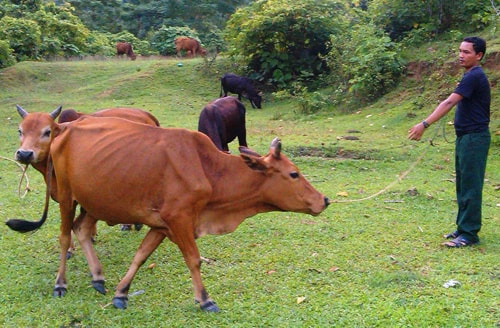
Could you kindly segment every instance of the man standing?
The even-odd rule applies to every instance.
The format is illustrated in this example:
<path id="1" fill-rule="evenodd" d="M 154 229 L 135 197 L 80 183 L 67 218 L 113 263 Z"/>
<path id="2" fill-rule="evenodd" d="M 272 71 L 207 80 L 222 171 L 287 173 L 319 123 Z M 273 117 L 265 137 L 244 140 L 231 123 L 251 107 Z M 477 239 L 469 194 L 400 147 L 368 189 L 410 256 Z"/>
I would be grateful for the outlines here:
<path id="1" fill-rule="evenodd" d="M 487 159 L 491 138 L 489 130 L 490 114 L 490 88 L 488 80 L 479 64 L 484 56 L 486 49 L 486 44 L 484 40 L 478 37 L 466 37 L 461 43 L 459 49 L 459 64 L 465 71 L 461 80 L 455 89 L 447 99 L 441 102 L 425 120 L 409 129 L 408 138 L 412 140 L 420 140 L 426 128 L 447 114 L 453 106 L 457 106 L 454 119 L 454 125 L 456 134 L 455 157 L 456 183 L 456 194 L 458 206 L 458 212 L 456 220 L 457 230 L 443 236 L 449 240 L 442 245 L 449 247 L 463 247 L 479 243 L 478 233 L 481 228 L 482 193 Z"/>

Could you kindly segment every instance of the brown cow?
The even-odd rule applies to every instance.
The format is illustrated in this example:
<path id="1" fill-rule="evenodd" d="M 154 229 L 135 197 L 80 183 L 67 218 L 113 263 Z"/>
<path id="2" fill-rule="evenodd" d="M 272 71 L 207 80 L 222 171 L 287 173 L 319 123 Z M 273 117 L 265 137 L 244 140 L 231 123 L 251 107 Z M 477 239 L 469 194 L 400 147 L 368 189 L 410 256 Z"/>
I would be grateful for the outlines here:
<path id="1" fill-rule="evenodd" d="M 222 234 L 234 231 L 243 220 L 259 213 L 274 211 L 288 211 L 318 215 L 329 205 L 328 198 L 313 188 L 296 167 L 281 151 L 281 142 L 276 138 L 271 144 L 269 154 L 262 156 L 245 147 L 240 147 L 240 157 L 218 151 L 209 138 L 200 132 L 177 128 L 157 128 L 116 118 L 100 118 L 86 117 L 61 128 L 61 132 L 54 140 L 51 146 L 53 166 L 57 179 L 57 189 L 61 218 L 61 253 L 69 247 L 72 227 L 87 258 L 94 286 L 100 281 L 104 290 L 104 279 L 101 266 L 92 245 L 89 228 L 95 223 L 94 218 L 102 218 L 109 224 L 142 222 L 151 228 L 140 245 L 126 274 L 117 285 L 112 303 L 117 308 L 127 308 L 130 285 L 139 268 L 166 237 L 179 247 L 191 275 L 195 298 L 202 310 L 216 312 L 220 310 L 210 298 L 202 282 L 200 270 L 201 260 L 195 239 L 208 234 Z M 65 274 L 66 258 L 62 255 L 53 294 L 61 296 L 66 293 L 66 278 Z M 37 222 L 16 220 L 8 225 L 17 230 L 36 230 L 47 220 L 45 215 Z M 76 201 L 90 213 L 84 221 L 73 222 Z"/>
<path id="2" fill-rule="evenodd" d="M 198 55 L 205 56 L 206 54 L 206 50 L 202 48 L 198 40 L 197 40 L 193 38 L 184 36 L 179 36 L 181 37 L 177 37 L 174 41 L 174 43 L 176 50 L 177 56 L 180 57 L 180 53 L 182 50 L 185 51 L 187 55 L 192 54 L 189 56 L 194 56 Z"/>
<path id="3" fill-rule="evenodd" d="M 228 144 L 237 137 L 238 137 L 239 146 L 247 147 L 246 137 L 245 114 L 246 110 L 244 106 L 239 100 L 234 97 L 223 97 L 225 98 L 220 98 L 206 105 L 202 110 L 199 117 L 198 130 L 199 131 L 207 135 L 214 143 L 219 150 L 229 152 Z"/>
<path id="4" fill-rule="evenodd" d="M 24 164 L 31 165 L 44 176 L 46 184 L 48 180 L 47 174 L 47 161 L 51 143 L 53 139 L 53 132 L 57 126 L 54 120 L 59 116 L 59 122 L 67 122 L 75 120 L 84 115 L 71 109 L 65 110 L 61 112 L 61 106 L 50 113 L 29 113 L 17 104 L 16 108 L 22 120 L 19 126 L 20 145 L 15 154 L 15 159 Z M 105 109 L 89 114 L 96 117 L 121 117 L 136 122 L 155 126 L 159 126 L 159 122 L 154 116 L 147 112 L 139 109 L 129 108 L 112 108 Z M 55 180 L 51 185 L 51 195 L 53 199 L 57 201 L 56 188 Z M 70 256 L 72 252 L 72 246 L 68 250 L 67 256 Z M 82 208 L 79 216 L 84 217 L 85 213 Z M 136 225 L 136 229 L 140 228 Z M 95 236 L 95 228 L 93 234 Z"/>
<path id="5" fill-rule="evenodd" d="M 121 56 L 125 55 L 132 60 L 135 60 L 137 56 L 136 55 L 133 51 L 132 46 L 130 43 L 126 42 L 120 42 L 116 43 L 116 50 L 117 56 Z"/>

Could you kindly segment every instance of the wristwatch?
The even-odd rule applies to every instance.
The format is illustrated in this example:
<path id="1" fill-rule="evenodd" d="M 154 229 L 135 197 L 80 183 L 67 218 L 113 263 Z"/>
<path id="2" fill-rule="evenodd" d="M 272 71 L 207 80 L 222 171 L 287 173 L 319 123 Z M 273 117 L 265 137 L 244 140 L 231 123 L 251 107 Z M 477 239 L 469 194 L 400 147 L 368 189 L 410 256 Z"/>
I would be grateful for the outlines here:
<path id="1" fill-rule="evenodd" d="M 428 128 L 430 126 L 425 120 L 423 121 L 422 122 L 422 123 L 424 127 L 424 128 Z"/>

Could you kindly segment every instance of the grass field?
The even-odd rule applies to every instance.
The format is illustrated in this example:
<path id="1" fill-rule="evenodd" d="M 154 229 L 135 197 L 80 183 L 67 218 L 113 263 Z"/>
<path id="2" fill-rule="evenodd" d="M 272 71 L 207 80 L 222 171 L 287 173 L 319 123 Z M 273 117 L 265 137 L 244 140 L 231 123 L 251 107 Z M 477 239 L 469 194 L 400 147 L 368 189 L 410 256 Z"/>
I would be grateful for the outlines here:
<path id="1" fill-rule="evenodd" d="M 315 115 L 299 115 L 294 102 L 278 101 L 265 94 L 262 110 L 253 110 L 246 100 L 248 144 L 251 148 L 265 155 L 273 137 L 281 137 L 284 151 L 316 187 L 335 202 L 318 217 L 289 213 L 272 212 L 247 219 L 234 233 L 221 236 L 207 236 L 197 240 L 201 255 L 213 261 L 202 266 L 202 275 L 208 292 L 221 309 L 221 314 L 204 313 L 194 304 L 189 273 L 176 246 L 166 240 L 151 256 L 133 281 L 128 310 L 120 311 L 110 305 L 114 287 L 125 273 L 145 231 L 127 233 L 99 222 L 95 248 L 104 268 L 108 294 L 102 297 L 92 289 L 84 256 L 79 248 L 68 264 L 68 294 L 63 298 L 52 298 L 52 290 L 58 263 L 59 212 L 56 203 L 52 202 L 48 222 L 37 232 L 23 235 L 0 225 L 0 327 L 500 327 L 500 124 L 498 86 L 493 89 L 492 142 L 484 190 L 483 227 L 480 244 L 470 248 L 453 250 L 442 248 L 442 234 L 453 230 L 456 211 L 454 189 L 453 130 L 446 120 L 429 128 L 425 141 L 414 142 L 406 140 L 406 131 L 433 109 L 439 96 L 451 92 L 451 77 L 404 82 L 399 89 L 370 106 L 348 114 L 325 110 Z M 51 111 L 60 105 L 84 112 L 110 107 L 134 107 L 148 110 L 158 118 L 162 126 L 195 129 L 201 107 L 219 96 L 219 77 L 224 72 L 217 66 L 207 68 L 201 60 L 178 60 L 154 59 L 131 62 L 115 60 L 37 63 L 24 62 L 0 72 L 0 157 L 12 158 L 18 144 L 17 127 L 20 118 L 14 109 L 17 103 L 29 111 Z M 23 198 L 18 197 L 20 171 L 12 161 L 0 160 L 0 219 L 18 218 L 38 220 L 42 212 L 45 186 L 40 175 L 33 169 L 28 170 L 30 192 Z M 451 279 L 460 284 L 449 289 L 442 286 Z M 237 155 L 237 145 L 233 142 L 229 148 Z M 498 80 L 497 72 L 487 72 Z M 427 141 L 432 137 L 434 147 Z"/>

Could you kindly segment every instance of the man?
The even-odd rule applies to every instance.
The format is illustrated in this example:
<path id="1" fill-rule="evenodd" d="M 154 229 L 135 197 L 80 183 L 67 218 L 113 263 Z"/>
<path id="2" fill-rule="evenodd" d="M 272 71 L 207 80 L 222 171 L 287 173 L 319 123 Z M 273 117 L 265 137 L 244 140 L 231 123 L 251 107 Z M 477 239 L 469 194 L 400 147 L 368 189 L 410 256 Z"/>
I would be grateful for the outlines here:
<path id="1" fill-rule="evenodd" d="M 478 233 L 481 228 L 481 217 L 482 193 L 488 152 L 491 139 L 489 130 L 490 114 L 490 88 L 488 80 L 482 69 L 479 65 L 486 51 L 486 44 L 484 40 L 478 37 L 466 37 L 461 43 L 459 49 L 459 64 L 465 71 L 461 80 L 451 95 L 437 106 L 433 112 L 422 122 L 409 129 L 408 138 L 412 140 L 420 140 L 426 128 L 447 114 L 453 106 L 457 105 L 454 120 L 454 125 L 456 134 L 455 157 L 456 183 L 456 194 L 458 206 L 458 212 L 456 220 L 457 230 L 443 236 L 449 240 L 442 245 L 449 247 L 463 247 L 479 243 Z"/>

